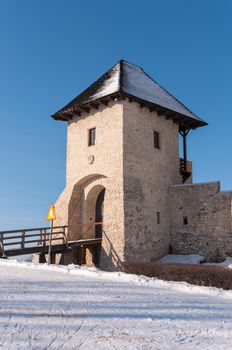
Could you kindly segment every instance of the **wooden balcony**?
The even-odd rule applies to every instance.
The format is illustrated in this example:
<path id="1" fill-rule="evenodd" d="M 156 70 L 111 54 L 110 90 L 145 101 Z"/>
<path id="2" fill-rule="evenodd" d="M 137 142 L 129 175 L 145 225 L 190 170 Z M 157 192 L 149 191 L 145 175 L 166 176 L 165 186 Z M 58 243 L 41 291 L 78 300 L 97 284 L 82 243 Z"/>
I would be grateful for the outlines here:
<path id="1" fill-rule="evenodd" d="M 180 173 L 182 177 L 182 183 L 192 183 L 192 162 L 188 160 L 187 160 L 185 165 L 185 160 L 182 158 L 179 159 L 180 163 Z"/>

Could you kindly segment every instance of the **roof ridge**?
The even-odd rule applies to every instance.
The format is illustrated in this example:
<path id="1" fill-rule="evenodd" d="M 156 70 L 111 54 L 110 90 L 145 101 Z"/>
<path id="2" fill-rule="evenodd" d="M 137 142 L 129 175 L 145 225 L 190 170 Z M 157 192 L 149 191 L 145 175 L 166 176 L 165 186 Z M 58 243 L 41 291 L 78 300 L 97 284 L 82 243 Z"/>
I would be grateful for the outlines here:
<path id="1" fill-rule="evenodd" d="M 123 91 L 123 64 L 124 60 L 120 60 L 119 63 L 120 67 L 119 68 L 119 90 L 120 92 Z"/>
<path id="2" fill-rule="evenodd" d="M 121 59 L 123 60 L 120 61 L 127 63 L 140 69 L 142 70 L 144 69 L 136 64 L 130 62 L 126 60 Z"/>

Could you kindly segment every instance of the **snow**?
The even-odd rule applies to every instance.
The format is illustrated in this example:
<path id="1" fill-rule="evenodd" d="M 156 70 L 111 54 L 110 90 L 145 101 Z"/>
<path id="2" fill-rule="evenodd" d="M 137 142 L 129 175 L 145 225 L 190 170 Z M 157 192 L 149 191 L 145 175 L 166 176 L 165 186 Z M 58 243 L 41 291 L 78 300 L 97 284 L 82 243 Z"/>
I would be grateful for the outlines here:
<path id="1" fill-rule="evenodd" d="M 227 257 L 223 262 L 217 264 L 217 266 L 227 267 L 228 268 L 232 268 L 232 259 L 231 257 Z"/>
<path id="2" fill-rule="evenodd" d="M 227 257 L 223 262 L 219 263 L 209 263 L 205 264 L 208 265 L 227 268 L 232 268 L 232 259 L 231 257 Z"/>
<path id="3" fill-rule="evenodd" d="M 139 67 L 133 64 L 124 61 L 123 69 L 123 91 L 149 102 L 159 105 L 191 117 L 197 120 L 201 120 L 189 110 L 180 102 L 163 88 Z"/>
<path id="4" fill-rule="evenodd" d="M 100 98 L 114 93 L 118 91 L 119 91 L 120 87 L 119 85 L 120 79 L 120 64 L 116 64 L 112 69 L 111 74 L 107 79 L 103 81 L 101 88 L 100 86 L 97 92 L 90 96 L 88 100 L 91 101 L 95 100 Z"/>
<path id="5" fill-rule="evenodd" d="M 139 67 L 123 60 L 120 65 L 120 61 L 116 64 L 95 83 L 95 85 L 90 87 L 65 107 L 70 107 L 72 104 L 85 103 L 110 95 L 116 92 L 121 91 L 138 98 L 161 106 L 180 113 L 186 116 L 188 116 L 196 120 L 201 121 L 202 120 L 195 115 L 186 107 L 172 95 L 149 76 Z M 82 101 L 83 95 L 86 95 Z M 81 101 L 79 97 L 79 96 L 81 96 Z"/>
<path id="6" fill-rule="evenodd" d="M 199 264 L 205 261 L 205 257 L 195 254 L 184 255 L 176 254 L 168 254 L 159 260 L 158 263 L 165 264 Z"/>
<path id="7" fill-rule="evenodd" d="M 164 350 L 168 349 L 230 349 L 232 341 L 231 326 L 232 302 L 232 291 L 225 291 L 214 288 L 191 286 L 186 283 L 168 282 L 150 278 L 116 272 L 112 273 L 73 265 L 62 267 L 12 261 L 0 261 L 1 286 L 0 284 L 1 302 L 0 320 L 1 330 L 0 348 L 9 350 L 40 349 L 96 349 L 160 349 Z"/>
<path id="8" fill-rule="evenodd" d="M 198 264 L 214 266 L 219 267 L 228 268 L 232 268 L 232 258 L 230 257 L 225 257 L 227 258 L 223 261 L 219 263 L 205 263 L 204 261 L 206 260 L 205 257 L 201 256 L 197 254 L 182 255 L 180 254 L 168 254 L 159 260 L 158 263 L 163 264 Z"/>

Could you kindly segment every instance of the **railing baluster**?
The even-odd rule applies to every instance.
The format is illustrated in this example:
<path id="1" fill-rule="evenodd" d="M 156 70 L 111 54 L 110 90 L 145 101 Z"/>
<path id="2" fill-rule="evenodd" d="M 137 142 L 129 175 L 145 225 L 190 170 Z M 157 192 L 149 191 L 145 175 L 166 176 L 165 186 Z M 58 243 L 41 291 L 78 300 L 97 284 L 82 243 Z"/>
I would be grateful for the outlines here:
<path id="1" fill-rule="evenodd" d="M 46 228 L 44 231 L 44 236 L 43 245 L 46 246 L 46 237 L 47 233 L 46 232 Z"/>
<path id="2" fill-rule="evenodd" d="M 39 237 L 40 237 L 38 241 L 38 245 L 42 245 L 43 239 L 43 232 L 42 234 L 43 230 L 42 229 L 38 230 L 40 231 Z"/>
<path id="3" fill-rule="evenodd" d="M 0 235 L 0 243 L 2 255 L 2 258 L 5 254 L 4 253 L 4 235 L 2 232 Z"/>
<path id="4" fill-rule="evenodd" d="M 24 249 L 25 247 L 25 231 L 22 232 L 21 244 L 21 248 Z"/>

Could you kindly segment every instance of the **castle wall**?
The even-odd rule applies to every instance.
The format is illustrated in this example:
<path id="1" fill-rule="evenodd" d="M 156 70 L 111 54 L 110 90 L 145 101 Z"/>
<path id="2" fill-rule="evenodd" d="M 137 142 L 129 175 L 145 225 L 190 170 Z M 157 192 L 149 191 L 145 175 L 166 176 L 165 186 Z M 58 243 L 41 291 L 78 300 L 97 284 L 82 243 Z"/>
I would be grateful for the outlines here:
<path id="1" fill-rule="evenodd" d="M 231 211 L 232 197 L 232 192 L 220 192 L 220 182 L 200 184 L 171 186 L 169 190 L 170 196 L 171 235 L 171 245 L 173 253 L 185 254 L 196 253 L 204 256 L 209 260 L 215 260 L 223 258 L 227 255 L 232 256 L 232 231 L 231 227 L 232 221 Z M 184 224 L 183 217 L 187 217 L 187 224 Z"/>
<path id="2" fill-rule="evenodd" d="M 57 217 L 56 226 L 68 224 L 68 239 L 73 239 L 94 237 L 95 206 L 97 197 L 101 190 L 105 187 L 103 237 L 101 255 L 101 268 L 112 270 L 119 267 L 122 261 L 155 261 L 169 252 L 184 254 L 195 253 L 201 254 L 212 260 L 232 254 L 231 215 L 232 192 L 219 192 L 219 183 L 197 184 L 181 184 L 179 168 L 178 125 L 145 107 L 141 109 L 140 104 L 126 100 L 120 101 L 111 101 L 108 106 L 100 106 L 98 110 L 92 109 L 89 114 L 85 113 L 69 122 L 67 140 L 67 169 L 66 188 L 55 204 Z M 88 147 L 88 130 L 96 126 L 96 144 Z M 154 130 L 160 134 L 160 150 L 154 147 Z M 92 265 L 93 252 L 89 248 L 86 255 L 86 263 Z M 76 250 L 69 256 L 70 262 L 75 262 Z M 161 221 L 157 224 L 157 211 Z M 187 218 L 187 225 L 183 221 L 183 217 Z"/>
<path id="3" fill-rule="evenodd" d="M 94 221 L 94 217 L 88 217 L 88 213 L 93 213 L 90 204 L 91 202 L 93 206 L 93 198 L 88 196 L 89 192 L 98 186 L 106 188 L 105 197 L 103 235 L 102 249 L 101 254 L 101 267 L 107 269 L 114 269 L 123 259 L 124 252 L 123 248 L 124 236 L 123 177 L 123 135 L 122 131 L 123 127 L 123 105 L 119 102 L 116 103 L 112 101 L 108 106 L 99 106 L 99 110 L 91 109 L 90 113 L 84 113 L 79 117 L 74 118 L 68 125 L 67 140 L 66 188 L 57 201 L 55 205 L 56 211 L 58 218 L 55 225 L 64 224 L 68 224 L 68 239 L 76 239 L 84 237 L 91 238 L 93 234 L 92 228 L 86 230 L 89 224 Z M 88 146 L 88 129 L 96 127 L 96 144 L 92 146 Z M 75 257 L 71 255 L 70 260 L 75 263 Z"/>
<path id="4" fill-rule="evenodd" d="M 179 172 L 178 126 L 163 116 L 157 116 L 156 112 L 150 112 L 148 108 L 141 108 L 139 104 L 135 102 L 131 103 L 127 100 L 123 102 L 123 116 L 124 120 L 123 127 L 123 153 L 124 201 L 125 223 L 125 260 L 130 261 L 155 261 L 167 253 L 169 248 L 170 240 L 170 226 L 168 198 L 168 187 L 172 184 L 181 183 L 181 178 Z M 153 132 L 156 131 L 160 133 L 160 149 L 154 148 L 154 143 Z M 160 212 L 160 224 L 157 224 L 157 212 Z"/>

